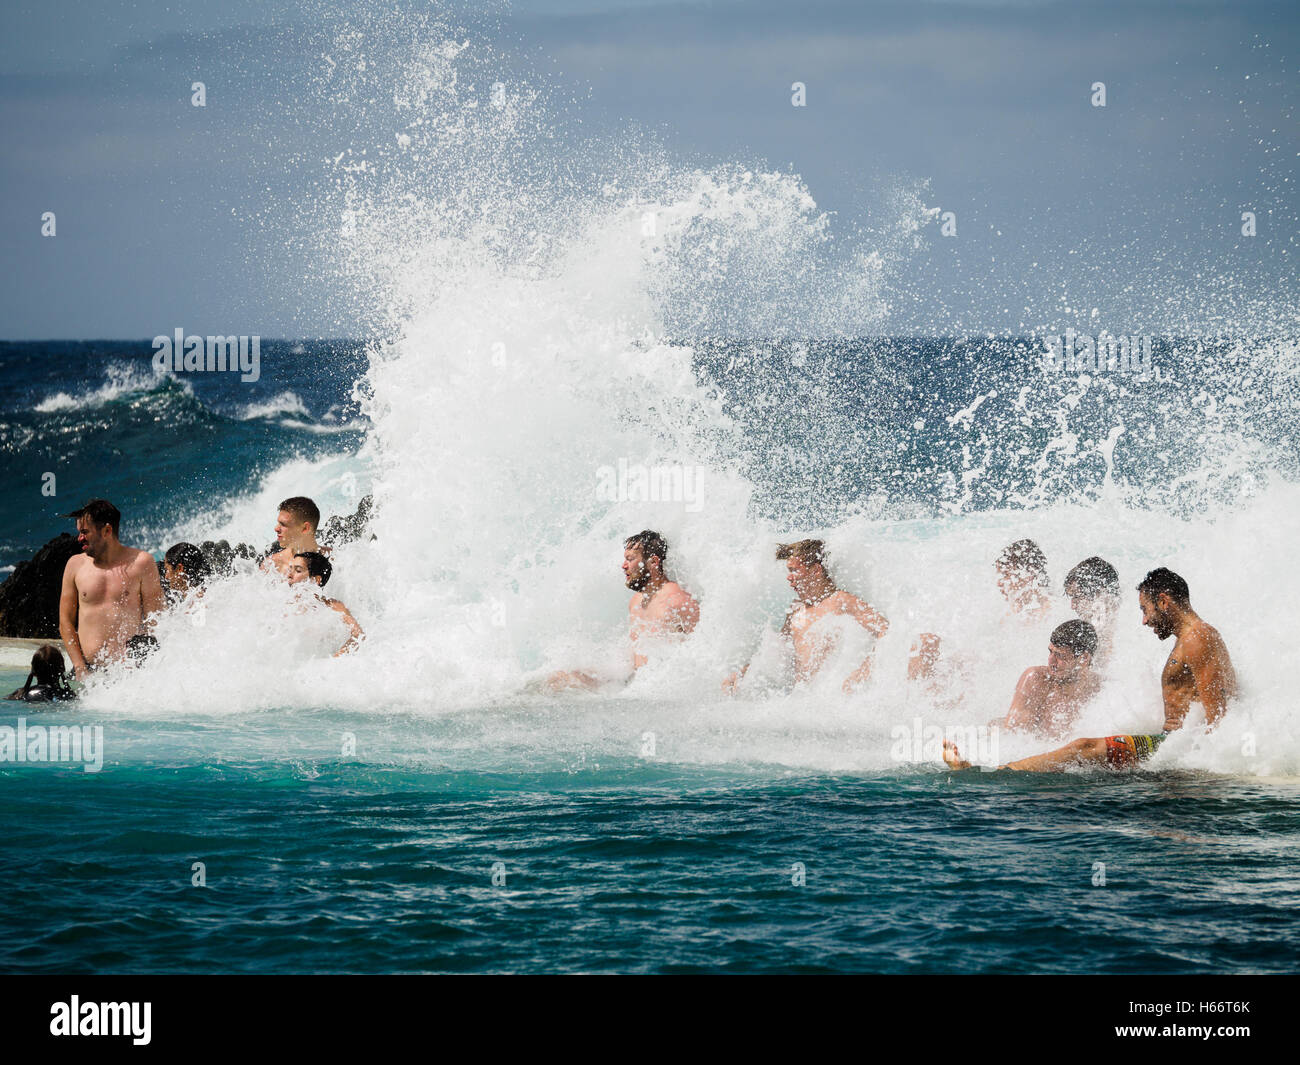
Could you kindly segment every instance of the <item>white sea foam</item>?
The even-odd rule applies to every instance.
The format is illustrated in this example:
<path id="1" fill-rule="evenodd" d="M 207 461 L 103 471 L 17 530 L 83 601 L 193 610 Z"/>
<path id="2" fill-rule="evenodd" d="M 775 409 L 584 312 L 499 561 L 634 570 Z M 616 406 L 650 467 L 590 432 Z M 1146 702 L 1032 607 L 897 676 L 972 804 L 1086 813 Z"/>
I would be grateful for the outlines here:
<path id="1" fill-rule="evenodd" d="M 147 365 L 113 362 L 105 368 L 103 382 L 97 387 L 72 395 L 61 391 L 45 398 L 35 405 L 34 410 L 41 413 L 50 413 L 81 409 L 93 409 L 127 396 L 152 391 L 169 375 L 158 375 Z M 180 381 L 180 387 L 192 394 L 192 389 L 188 382 Z"/>
<path id="2" fill-rule="evenodd" d="M 898 218 L 812 286 L 800 283 L 830 241 L 830 222 L 794 175 L 678 168 L 631 153 L 603 188 L 590 193 L 524 175 L 511 161 L 544 150 L 542 104 L 523 96 L 498 113 L 467 108 L 469 78 L 452 76 L 474 49 L 431 41 L 386 97 L 440 109 L 445 122 L 407 127 L 402 158 L 373 186 L 364 167 L 341 178 L 341 245 L 369 295 L 381 294 L 397 337 L 374 353 L 361 393 L 373 429 L 359 457 L 280 464 L 251 496 L 223 503 L 171 532 L 178 539 L 268 540 L 279 499 L 310 493 L 327 513 L 350 511 L 357 494 L 374 489 L 376 538 L 340 548 L 328 592 L 347 602 L 369 636 L 362 651 L 338 660 L 322 657 L 327 640 L 284 604 L 284 588 L 250 573 L 213 589 L 202 628 L 171 617 L 160 628 L 164 649 L 147 667 L 89 695 L 94 704 L 134 713 L 231 713 L 315 706 L 472 719 L 484 750 L 565 762 L 576 749 L 628 754 L 653 732 L 659 757 L 686 763 L 763 763 L 827 771 L 906 770 L 892 752 L 897 728 L 980 725 L 1004 713 L 1021 670 L 1046 661 L 1045 630 L 1009 621 L 994 582 L 993 559 L 1010 540 L 1033 536 L 1049 555 L 1054 591 L 1073 562 L 1098 553 L 1117 566 L 1126 595 L 1114 675 L 1078 727 L 1089 733 L 1156 729 L 1161 719 L 1158 669 L 1168 649 L 1139 624 L 1134 586 L 1149 568 L 1166 564 L 1188 578 L 1197 608 L 1225 634 L 1244 688 L 1222 728 L 1207 737 L 1192 726 L 1166 743 L 1151 765 L 1257 775 L 1300 774 L 1296 692 L 1278 642 L 1297 628 L 1300 573 L 1291 563 L 1290 526 L 1300 504 L 1297 486 L 1277 477 L 1229 504 L 1207 504 L 1191 517 L 1172 517 L 1108 491 L 1092 506 L 1057 503 L 1050 488 L 1062 468 L 1089 456 L 1110 471 L 1116 434 L 1088 446 L 1062 416 L 1027 485 L 1006 509 L 969 513 L 969 489 L 997 452 L 989 410 L 1014 419 L 1035 396 L 1002 397 L 966 411 L 972 442 L 946 515 L 900 522 L 879 508 L 826 529 L 771 522 L 759 513 L 739 460 L 743 442 L 716 388 L 696 378 L 690 347 L 664 338 L 711 321 L 754 334 L 856 332 L 882 320 L 890 260 L 905 253 L 932 212 L 916 196 L 902 198 Z M 891 618 L 867 690 L 845 697 L 834 674 L 787 694 L 785 652 L 774 634 L 789 595 L 773 544 L 811 534 L 827 539 L 838 579 Z M 558 667 L 624 668 L 627 596 L 619 569 L 623 537 L 650 526 L 670 541 L 669 569 L 703 604 L 697 633 L 643 669 L 627 687 L 553 699 L 525 693 L 529 682 Z M 687 464 L 705 470 L 704 506 L 601 498 L 596 471 L 622 460 L 646 465 Z M 937 708 L 905 679 L 909 643 L 919 631 L 935 631 L 969 669 L 960 706 Z M 721 694 L 721 678 L 752 656 L 756 667 L 735 699 Z M 1002 761 L 1044 749 L 1042 740 L 1004 735 Z M 1232 449 L 1198 474 L 1219 479 Z M 1071 616 L 1058 597 L 1050 622 Z"/>

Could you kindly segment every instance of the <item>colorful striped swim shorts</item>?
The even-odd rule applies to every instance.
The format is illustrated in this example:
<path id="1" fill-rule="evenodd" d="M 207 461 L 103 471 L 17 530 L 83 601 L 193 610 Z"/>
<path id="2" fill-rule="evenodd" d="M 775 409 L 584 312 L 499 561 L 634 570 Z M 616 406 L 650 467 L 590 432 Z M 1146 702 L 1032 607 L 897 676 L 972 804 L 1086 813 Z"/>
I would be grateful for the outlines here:
<path id="1" fill-rule="evenodd" d="M 1117 767 L 1132 767 L 1150 758 L 1169 734 L 1163 733 L 1144 735 L 1118 735 L 1105 737 L 1108 764 Z"/>

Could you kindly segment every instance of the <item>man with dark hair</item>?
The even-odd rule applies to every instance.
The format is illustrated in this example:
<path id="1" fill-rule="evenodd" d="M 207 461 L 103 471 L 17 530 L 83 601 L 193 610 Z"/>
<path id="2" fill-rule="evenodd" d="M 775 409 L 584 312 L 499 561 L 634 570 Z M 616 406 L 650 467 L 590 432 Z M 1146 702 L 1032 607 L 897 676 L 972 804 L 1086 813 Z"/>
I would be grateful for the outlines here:
<path id="1" fill-rule="evenodd" d="M 197 546 L 187 542 L 180 542 L 169 548 L 164 555 L 164 578 L 170 591 L 182 597 L 192 591 L 201 592 L 204 583 L 210 575 L 210 566 Z"/>
<path id="2" fill-rule="evenodd" d="M 290 564 L 286 578 L 291 586 L 307 582 L 322 588 L 327 584 L 332 574 L 332 563 L 320 552 L 297 552 Z M 363 631 L 350 612 L 341 601 L 316 594 L 316 600 L 337 612 L 351 634 L 333 657 L 338 657 L 359 648 L 364 637 Z"/>
<path id="3" fill-rule="evenodd" d="M 1056 626 L 1048 643 L 1048 665 L 1027 668 L 1019 679 L 1008 714 L 991 724 L 1053 737 L 1065 734 L 1074 723 L 1083 705 L 1097 694 L 1101 684 L 1091 665 L 1099 642 L 1095 628 L 1086 621 L 1075 619 Z"/>
<path id="4" fill-rule="evenodd" d="M 275 529 L 278 550 L 273 548 L 261 565 L 264 571 L 273 566 L 282 574 L 287 574 L 293 558 L 300 552 L 328 553 L 329 549 L 317 544 L 316 535 L 320 520 L 320 510 L 310 498 L 302 496 L 288 498 L 280 504 Z"/>
<path id="5" fill-rule="evenodd" d="M 622 566 L 626 587 L 634 593 L 629 604 L 629 635 L 632 646 L 632 673 L 641 668 L 649 660 L 638 648 L 648 642 L 689 635 L 699 621 L 699 604 L 690 594 L 666 574 L 665 566 L 668 547 L 662 536 L 651 530 L 644 530 L 625 539 Z M 594 690 L 602 685 L 602 679 L 591 669 L 553 672 L 544 684 L 551 693 L 574 687 Z"/>
<path id="6" fill-rule="evenodd" d="M 794 657 L 796 683 L 811 681 L 839 644 L 837 638 L 818 623 L 837 615 L 853 619 L 875 638 L 883 637 L 888 629 L 888 621 L 883 615 L 860 598 L 838 588 L 826 565 L 827 550 L 823 540 L 805 539 L 776 546 L 776 560 L 786 562 L 787 580 L 796 597 L 787 610 L 781 634 L 791 640 Z M 842 690 L 849 694 L 869 678 L 872 660 L 870 652 L 859 666 L 842 681 Z M 724 690 L 733 694 L 749 668 L 748 663 L 723 681 Z"/>
<path id="7" fill-rule="evenodd" d="M 59 629 L 77 678 L 83 681 L 91 669 L 124 659 L 128 641 L 152 623 L 151 616 L 165 606 L 156 562 L 149 553 L 125 546 L 119 541 L 120 511 L 106 500 L 94 499 L 67 515 L 75 519 L 82 553 L 69 559 L 65 568 L 60 601 Z"/>
<path id="8" fill-rule="evenodd" d="M 1161 677 L 1165 721 L 1162 732 L 1147 735 L 1127 734 L 1076 740 L 1055 751 L 1014 762 L 1002 768 L 1030 771 L 1055 771 L 1074 764 L 1108 764 L 1117 768 L 1135 766 L 1150 757 L 1171 732 L 1181 728 L 1192 701 L 1201 702 L 1209 730 L 1217 726 L 1237 688 L 1237 678 L 1221 634 L 1192 611 L 1187 583 L 1171 570 L 1160 568 L 1150 572 L 1137 588 L 1143 621 L 1162 640 L 1177 636 Z M 951 768 L 967 768 L 971 764 L 962 759 L 954 743 L 944 742 L 944 759 Z"/>
<path id="9" fill-rule="evenodd" d="M 1118 574 L 1114 567 L 1104 559 L 1094 556 L 1075 565 L 1066 575 L 1063 590 L 1076 614 L 1096 628 L 1099 642 L 1095 659 L 1099 664 L 1110 657 L 1113 647 L 1115 628 L 1122 597 Z"/>

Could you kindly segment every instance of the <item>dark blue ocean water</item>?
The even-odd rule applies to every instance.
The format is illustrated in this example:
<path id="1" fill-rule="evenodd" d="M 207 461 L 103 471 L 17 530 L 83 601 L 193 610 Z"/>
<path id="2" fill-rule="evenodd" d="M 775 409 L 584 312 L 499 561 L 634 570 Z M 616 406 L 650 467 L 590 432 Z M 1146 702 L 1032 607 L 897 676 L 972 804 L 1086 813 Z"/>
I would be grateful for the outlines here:
<path id="1" fill-rule="evenodd" d="M 574 709 L 491 703 L 449 714 L 348 713 L 327 705 L 197 717 L 180 701 L 138 717 L 64 710 L 61 720 L 105 727 L 104 769 L 1 762 L 0 970 L 11 972 L 1142 972 L 1295 972 L 1300 954 L 1300 781 L 1173 770 L 1028 777 L 903 766 L 892 772 L 828 773 L 768 761 L 635 756 L 642 723 L 606 716 L 541 746 L 509 741 Z M 1244 477 L 1292 477 L 1297 453 L 1294 381 L 1255 362 L 1234 363 L 1233 345 L 1162 351 L 1172 380 L 1143 383 L 1115 376 L 1080 394 L 1076 378 L 1028 374 L 1023 344 L 951 340 L 838 345 L 700 344 L 698 366 L 727 391 L 726 412 L 741 424 L 760 510 L 801 509 L 807 523 L 889 503 L 928 515 L 962 499 L 974 511 L 1099 494 L 1108 479 L 1176 512 L 1241 492 Z M 93 493 L 115 500 L 147 547 L 188 516 L 255 487 L 285 461 L 354 453 L 364 442 L 352 388 L 367 359 L 362 343 L 266 344 L 257 386 L 211 375 L 152 381 L 147 343 L 0 344 L 0 562 L 11 566 L 71 523 L 57 515 Z M 1066 429 L 1087 446 L 1103 440 L 1119 415 L 1126 425 L 1108 471 L 1102 450 L 1083 445 L 1045 479 L 1033 470 L 1044 446 Z M 58 496 L 41 495 L 42 473 L 57 473 Z M 959 416 L 980 398 L 992 421 Z M 22 671 L 0 669 L 0 688 L 20 684 Z M 356 753 L 340 755 L 344 733 L 357 737 Z"/>
<path id="2" fill-rule="evenodd" d="M 373 737 L 374 722 L 320 712 L 223 724 L 106 721 L 107 765 L 97 774 L 48 765 L 0 769 L 0 804 L 8 824 L 0 858 L 6 904 L 0 922 L 0 969 L 10 972 L 1030 972 L 1171 973 L 1294 972 L 1300 947 L 1300 784 L 1188 774 L 1016 776 L 929 771 L 829 777 L 759 765 L 715 769 L 575 756 L 568 767 L 469 769 L 461 745 L 465 731 L 411 719 L 384 722 L 388 751 L 344 759 L 324 749 L 344 728 Z M 201 861 L 207 886 L 192 884 Z"/>

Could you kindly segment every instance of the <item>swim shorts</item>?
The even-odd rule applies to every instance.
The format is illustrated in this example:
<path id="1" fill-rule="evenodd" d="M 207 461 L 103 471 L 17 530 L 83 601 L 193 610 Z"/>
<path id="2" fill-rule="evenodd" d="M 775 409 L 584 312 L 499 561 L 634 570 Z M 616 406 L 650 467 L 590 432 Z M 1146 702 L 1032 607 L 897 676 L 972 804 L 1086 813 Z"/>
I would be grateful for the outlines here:
<path id="1" fill-rule="evenodd" d="M 1169 734 L 1163 732 L 1158 734 L 1144 735 L 1118 735 L 1105 737 L 1107 763 L 1115 767 L 1132 767 L 1151 757 Z"/>

